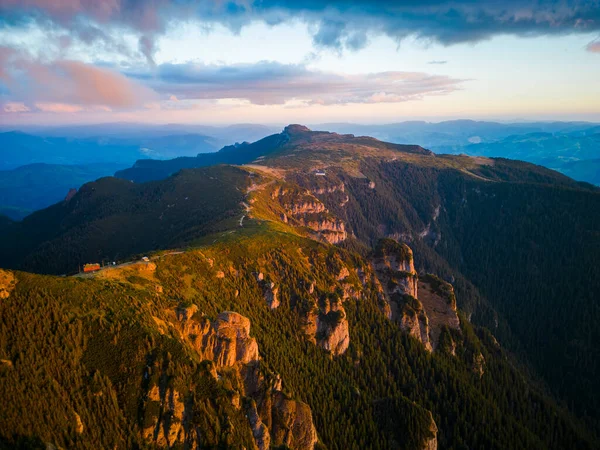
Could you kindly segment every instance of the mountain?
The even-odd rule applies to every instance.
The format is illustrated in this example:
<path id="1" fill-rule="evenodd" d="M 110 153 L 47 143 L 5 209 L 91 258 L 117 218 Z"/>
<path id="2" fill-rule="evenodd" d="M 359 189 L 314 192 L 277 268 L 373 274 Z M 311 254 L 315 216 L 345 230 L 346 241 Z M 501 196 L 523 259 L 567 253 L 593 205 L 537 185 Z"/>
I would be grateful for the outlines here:
<path id="1" fill-rule="evenodd" d="M 542 165 L 564 173 L 576 179 L 594 184 L 599 184 L 598 173 L 600 169 L 598 158 L 600 151 L 600 133 L 586 134 L 580 135 L 579 133 L 563 135 L 558 135 L 547 133 L 531 133 L 523 135 L 510 136 L 498 142 L 475 144 L 462 148 L 461 152 L 471 155 L 494 156 L 527 161 Z"/>
<path id="2" fill-rule="evenodd" d="M 44 449 L 47 444 L 75 448 L 188 448 L 209 447 L 266 449 L 283 445 L 293 449 L 332 448 L 450 448 L 465 444 L 477 448 L 593 448 L 566 411 L 554 404 L 508 362 L 506 355 L 486 330 L 473 328 L 462 314 L 459 328 L 443 328 L 435 351 L 428 351 L 419 340 L 404 332 L 402 323 L 388 319 L 379 305 L 380 283 L 369 259 L 328 245 L 252 223 L 251 229 L 238 230 L 198 249 L 106 270 L 85 278 L 44 277 L 20 272 L 1 271 L 6 286 L 0 306 L 2 349 L 0 392 L 20 407 L 3 408 L 0 432 L 5 444 Z M 428 304 L 426 298 L 442 295 L 446 284 L 422 278 L 420 300 L 409 298 L 410 303 Z M 387 243 L 376 257 L 385 264 L 405 263 L 400 252 Z M 275 293 L 281 304 L 267 303 Z M 31 329 L 36 329 L 37 339 L 31 339 Z"/>
<path id="3" fill-rule="evenodd" d="M 7 230 L 2 241 L 1 265 L 22 267 L 35 272 L 62 273 L 73 271 L 87 262 L 118 261 L 131 255 L 159 248 L 183 245 L 188 239 L 199 236 L 208 231 L 216 231 L 223 227 L 220 222 L 230 220 L 232 225 L 239 219 L 232 216 L 239 207 L 247 177 L 240 170 L 231 168 L 214 168 L 207 172 L 190 173 L 184 172 L 161 183 L 136 184 L 115 178 L 103 178 L 85 185 L 72 197 L 48 208 L 30 215 Z M 215 197 L 215 192 L 221 193 L 221 198 Z"/>
<path id="4" fill-rule="evenodd" d="M 321 129 L 325 129 L 342 133 L 364 134 L 388 141 L 393 142 L 417 144 L 437 152 L 450 153 L 460 153 L 460 148 L 475 143 L 497 142 L 510 136 L 522 135 L 534 133 L 566 134 L 577 133 L 584 134 L 598 128 L 597 124 L 586 122 L 525 122 L 507 123 L 467 120 L 451 120 L 436 123 L 420 121 L 411 121 L 378 125 L 367 125 L 347 123 L 321 124 L 315 126 Z"/>
<path id="5" fill-rule="evenodd" d="M 0 215 L 0 231 L 2 231 L 7 227 L 13 224 L 13 221 L 8 217 L 4 215 Z"/>
<path id="6" fill-rule="evenodd" d="M 466 120 L 457 120 L 436 123 L 420 122 L 404 122 L 395 124 L 375 125 L 339 124 L 326 124 L 323 128 L 345 133 L 357 133 L 370 135 L 393 142 L 410 143 L 421 145 L 438 153 L 465 154 L 477 156 L 499 157 L 527 161 L 560 171 L 579 181 L 583 181 L 598 185 L 597 173 L 600 169 L 597 159 L 600 149 L 600 128 L 595 124 L 582 122 L 497 123 Z"/>
<path id="7" fill-rule="evenodd" d="M 424 154 L 431 154 L 431 152 L 418 146 L 401 145 L 382 142 L 369 137 L 356 137 L 352 135 L 342 135 L 326 132 L 311 132 L 308 128 L 298 125 L 290 125 L 280 133 L 271 135 L 253 143 L 245 142 L 224 147 L 220 151 L 213 154 L 198 155 L 194 158 L 178 158 L 168 161 L 138 160 L 132 168 L 116 172 L 115 176 L 137 182 L 143 182 L 162 179 L 184 168 L 194 168 L 220 164 L 246 164 L 254 161 L 258 162 L 268 156 L 275 154 L 280 156 L 298 149 L 312 151 L 316 145 L 323 145 L 328 149 L 339 144 L 350 147 L 347 156 L 351 157 L 357 148 L 373 151 L 402 151 L 407 153 Z"/>
<path id="8" fill-rule="evenodd" d="M 599 444 L 598 329 L 600 190 L 542 167 L 507 159 L 435 154 L 419 146 L 389 144 L 372 138 L 315 131 L 292 124 L 281 132 L 253 143 L 228 147 L 215 154 L 186 159 L 189 168 L 180 171 L 182 160 L 160 161 L 126 170 L 133 178 L 106 178 L 84 185 L 74 197 L 13 223 L 7 220 L 0 240 L 0 392 L 16 405 L 1 412 L 0 440 L 5 446 L 101 448 L 127 447 L 328 448 L 515 448 L 597 448 Z M 61 277 L 46 275 L 76 272 L 80 263 L 120 262 L 95 273 Z M 144 184 L 128 180 L 164 177 Z"/>
<path id="9" fill-rule="evenodd" d="M 195 155 L 199 153 L 216 151 L 218 147 L 210 137 L 195 134 L 173 135 L 153 137 L 141 136 L 129 138 L 113 137 L 88 137 L 82 138 L 43 136 L 38 136 L 16 131 L 0 133 L 0 146 L 4 149 L 0 158 L 0 170 L 9 170 L 20 166 L 38 163 L 43 163 L 65 165 L 85 165 L 93 163 L 131 164 L 138 158 L 170 158 L 187 155 Z"/>
<path id="10" fill-rule="evenodd" d="M 597 186 L 600 186 L 600 158 L 590 159 L 575 161 L 569 161 L 561 163 L 557 170 L 574 179 L 588 182 Z"/>
<path id="11" fill-rule="evenodd" d="M 152 124 L 119 122 L 98 124 L 44 127 L 40 126 L 19 126 L 19 130 L 31 135 L 42 137 L 68 137 L 74 139 L 98 138 L 100 136 L 105 138 L 137 140 L 161 138 L 169 136 L 198 135 L 208 137 L 218 148 L 233 142 L 254 141 L 277 131 L 280 127 L 276 127 L 254 124 L 234 124 L 226 126 L 212 126 L 192 124 L 168 124 L 162 125 Z M 0 126 L 0 131 L 14 131 L 13 127 Z"/>
<path id="12" fill-rule="evenodd" d="M 0 214 L 4 214 L 18 221 L 34 211 L 45 208 L 64 199 L 71 189 L 77 189 L 83 184 L 96 179 L 114 174 L 117 170 L 123 168 L 123 165 L 107 163 L 103 164 L 92 164 L 80 166 L 44 164 L 33 164 L 6 171 L 0 171 Z"/>

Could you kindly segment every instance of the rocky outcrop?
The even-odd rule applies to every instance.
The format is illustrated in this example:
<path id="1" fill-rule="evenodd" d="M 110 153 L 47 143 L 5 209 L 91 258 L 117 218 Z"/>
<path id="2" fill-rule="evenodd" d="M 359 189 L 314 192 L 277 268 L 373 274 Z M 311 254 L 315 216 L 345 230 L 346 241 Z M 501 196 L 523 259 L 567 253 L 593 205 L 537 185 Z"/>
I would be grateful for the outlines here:
<path id="1" fill-rule="evenodd" d="M 187 433 L 184 427 L 187 421 L 186 418 L 192 415 L 189 405 L 185 405 L 183 396 L 174 388 L 170 386 L 160 386 L 154 383 L 149 390 L 145 402 L 144 420 L 142 432 L 142 436 L 148 441 L 153 442 L 160 447 L 164 447 L 171 448 L 185 443 L 192 444 L 191 447 L 195 448 L 195 441 L 196 437 L 191 429 Z"/>
<path id="2" fill-rule="evenodd" d="M 433 347 L 430 340 L 429 330 L 430 331 L 428 318 L 420 301 L 414 297 L 406 295 L 407 296 L 401 296 L 399 300 L 392 301 L 392 317 L 399 325 L 402 330 L 422 342 L 426 350 L 432 351 Z"/>
<path id="3" fill-rule="evenodd" d="M 337 244 L 347 239 L 347 234 L 344 222 L 338 219 L 328 215 L 323 216 L 300 217 L 298 220 L 299 225 L 309 228 L 315 232 L 323 240 L 331 244 Z"/>
<path id="4" fill-rule="evenodd" d="M 316 239 L 328 242 L 332 244 L 337 244 L 347 239 L 347 232 L 344 222 L 332 215 L 321 201 L 308 190 L 300 190 L 289 188 L 282 186 L 276 186 L 271 193 L 271 199 L 278 199 L 280 204 L 283 208 L 285 212 L 279 214 L 280 219 L 285 223 L 301 227 L 305 227 L 311 230 L 313 235 Z M 345 188 L 342 182 L 341 185 L 319 188 L 316 190 L 323 193 L 330 192 L 343 191 Z"/>
<path id="5" fill-rule="evenodd" d="M 301 201 L 297 203 L 293 203 L 287 206 L 287 210 L 292 214 L 290 215 L 315 214 L 327 211 L 325 207 L 319 200 L 315 199 L 313 200 L 307 200 Z"/>
<path id="6" fill-rule="evenodd" d="M 76 431 L 78 434 L 82 434 L 84 431 L 84 427 L 83 423 L 79 414 L 75 412 L 74 414 L 75 420 L 75 427 Z"/>
<path id="7" fill-rule="evenodd" d="M 482 353 L 478 351 L 473 356 L 472 367 L 472 371 L 476 374 L 481 378 L 484 375 L 485 371 L 485 359 Z"/>
<path id="8" fill-rule="evenodd" d="M 415 271 L 412 251 L 406 244 L 402 244 L 388 238 L 381 240 L 378 244 L 372 259 L 372 265 L 377 277 L 375 285 L 379 296 L 381 309 L 388 318 L 398 323 L 401 329 L 421 341 L 427 350 L 431 351 L 437 348 L 441 332 L 444 327 L 460 331 L 460 324 L 456 310 L 456 300 L 452 286 L 436 277 L 428 274 L 420 278 Z"/>
<path id="9" fill-rule="evenodd" d="M 264 296 L 267 303 L 270 309 L 275 309 L 279 307 L 280 301 L 277 296 L 279 288 L 275 286 L 275 283 L 271 282 L 265 284 L 264 291 Z"/>
<path id="10" fill-rule="evenodd" d="M 77 189 L 71 187 L 65 197 L 64 202 L 69 202 L 77 193 Z"/>
<path id="11" fill-rule="evenodd" d="M 421 277 L 418 283 L 418 297 L 429 320 L 429 328 L 430 340 L 434 349 L 436 349 L 439 343 L 439 339 L 442 329 L 446 327 L 460 332 L 460 322 L 457 313 L 456 300 L 453 288 L 450 284 L 430 274 Z"/>
<path id="12" fill-rule="evenodd" d="M 438 430 L 437 426 L 430 411 L 428 411 L 430 420 L 429 432 L 432 436 L 426 439 L 422 447 L 423 450 L 437 450 L 438 446 L 437 436 Z"/>
<path id="13" fill-rule="evenodd" d="M 210 377 L 219 382 L 219 374 L 236 373 L 240 383 L 231 394 L 230 405 L 237 409 L 243 408 L 257 448 L 266 450 L 273 446 L 286 446 L 292 449 L 312 450 L 317 442 L 317 434 L 312 418 L 312 412 L 307 404 L 289 398 L 282 390 L 281 378 L 265 369 L 260 361 L 256 340 L 250 336 L 250 320 L 234 312 L 223 312 L 212 322 L 200 313 L 195 305 L 182 305 L 175 310 L 176 323 L 172 324 L 199 355 L 201 360 L 211 360 L 210 367 L 205 368 Z M 183 395 L 175 388 L 176 384 L 165 382 L 168 378 L 156 361 L 145 375 L 144 380 L 152 379 L 144 404 L 144 421 L 141 433 L 147 441 L 154 442 L 157 446 L 169 448 L 180 446 L 187 448 L 200 448 L 202 439 L 195 430 L 191 419 L 194 413 L 192 401 L 187 402 Z M 152 371 L 162 371 L 163 375 L 150 377 Z M 265 282 L 262 273 L 256 275 L 260 282 Z"/>
<path id="14" fill-rule="evenodd" d="M 218 367 L 230 367 L 240 363 L 244 364 L 249 362 L 258 360 L 258 346 L 255 339 L 250 336 L 250 320 L 234 312 L 222 312 L 213 323 L 203 316 L 197 317 L 195 305 L 185 308 L 178 308 L 177 315 L 182 336 L 187 340 L 203 359 L 214 361 Z"/>
<path id="15" fill-rule="evenodd" d="M 259 450 L 267 450 L 270 448 L 271 440 L 271 436 L 268 428 L 263 422 L 257 410 L 256 402 L 252 399 L 247 409 L 247 415 L 256 445 Z"/>
<path id="16" fill-rule="evenodd" d="M 429 337 L 429 322 L 422 305 L 418 298 L 418 276 L 414 268 L 413 252 L 406 244 L 402 244 L 390 239 L 382 239 L 377 246 L 372 261 L 372 265 L 377 277 L 376 289 L 378 289 L 381 309 L 390 320 L 397 322 L 402 330 L 421 341 L 427 350 L 431 352 L 432 348 Z"/>
<path id="17" fill-rule="evenodd" d="M 415 273 L 413 253 L 409 246 L 407 245 L 388 238 L 389 239 L 381 239 L 377 245 L 372 263 L 375 270 L 380 271 L 387 269 L 397 272 Z"/>
<path id="18" fill-rule="evenodd" d="M 13 273 L 12 272 L 0 269 L 0 299 L 7 299 L 11 294 L 14 289 L 15 289 L 17 281 Z"/>
<path id="19" fill-rule="evenodd" d="M 275 284 L 275 283 L 265 278 L 263 272 L 255 273 L 256 279 L 263 292 L 263 296 L 267 304 L 270 309 L 277 309 L 280 305 L 280 301 L 278 297 L 279 288 Z"/>
<path id="20" fill-rule="evenodd" d="M 279 445 L 284 445 L 292 449 L 307 450 L 313 449 L 318 440 L 316 430 L 313 423 L 311 410 L 307 404 L 286 398 L 282 392 L 278 391 L 273 395 L 272 422 L 271 439 Z"/>
<path id="21" fill-rule="evenodd" d="M 340 184 L 333 184 L 325 186 L 321 186 L 314 188 L 311 189 L 311 193 L 315 195 L 320 195 L 329 194 L 337 192 L 345 192 L 345 184 L 341 181 Z"/>
<path id="22" fill-rule="evenodd" d="M 344 307 L 340 305 L 325 314 L 319 314 L 316 325 L 316 334 L 317 344 L 327 351 L 336 356 L 344 353 L 348 348 L 350 342 L 348 322 L 346 318 Z"/>

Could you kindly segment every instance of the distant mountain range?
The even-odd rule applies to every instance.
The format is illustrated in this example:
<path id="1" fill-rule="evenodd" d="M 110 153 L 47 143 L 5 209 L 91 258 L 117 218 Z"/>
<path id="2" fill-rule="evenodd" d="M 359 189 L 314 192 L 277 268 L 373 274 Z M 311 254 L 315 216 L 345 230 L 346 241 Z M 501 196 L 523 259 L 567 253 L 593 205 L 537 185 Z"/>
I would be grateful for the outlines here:
<path id="1" fill-rule="evenodd" d="M 267 154 L 279 138 L 278 127 L 249 124 L 240 124 L 223 127 L 179 124 L 163 125 L 131 124 L 100 124 L 63 127 L 27 127 L 20 131 L 7 131 L 0 134 L 0 213 L 19 220 L 32 211 L 45 207 L 64 198 L 69 188 L 76 188 L 83 183 L 118 172 L 119 177 L 140 182 L 165 178 L 183 168 L 201 167 L 219 163 L 244 164 Z M 586 122 L 560 122 L 502 123 L 466 120 L 456 120 L 437 123 L 414 121 L 380 125 L 366 125 L 343 123 L 318 125 L 314 128 L 333 130 L 343 134 L 366 135 L 397 144 L 415 144 L 438 153 L 462 154 L 523 160 L 559 171 L 576 180 L 600 185 L 600 125 Z M 28 167 L 8 172 L 24 165 Z"/>
<path id="2" fill-rule="evenodd" d="M 14 220 L 19 220 L 37 210 L 45 208 L 64 199 L 71 189 L 78 189 L 81 185 L 99 178 L 113 175 L 118 170 L 124 168 L 125 164 L 109 163 L 102 163 L 82 165 L 64 165 L 37 163 L 19 167 L 11 170 L 0 171 L 0 215 L 4 215 Z"/>
<path id="3" fill-rule="evenodd" d="M 61 164 L 79 164 L 104 163 L 131 164 L 138 159 L 143 158 L 164 159 L 215 151 L 219 148 L 214 139 L 207 136 L 192 134 L 186 134 L 145 137 L 112 137 L 108 136 L 79 138 L 67 137 L 38 136 L 17 131 L 0 133 L 0 146 L 3 150 L 0 159 L 0 170 L 12 169 L 24 165 L 38 163 Z"/>
<path id="4" fill-rule="evenodd" d="M 541 165 L 561 172 L 577 180 L 600 185 L 600 125 L 587 122 L 556 122 L 502 123 L 466 120 L 455 120 L 435 123 L 417 121 L 380 125 L 363 125 L 342 123 L 318 125 L 318 127 L 342 133 L 363 134 L 373 136 L 386 141 L 407 144 L 418 144 L 437 153 L 464 154 L 479 156 L 500 157 L 521 160 Z"/>

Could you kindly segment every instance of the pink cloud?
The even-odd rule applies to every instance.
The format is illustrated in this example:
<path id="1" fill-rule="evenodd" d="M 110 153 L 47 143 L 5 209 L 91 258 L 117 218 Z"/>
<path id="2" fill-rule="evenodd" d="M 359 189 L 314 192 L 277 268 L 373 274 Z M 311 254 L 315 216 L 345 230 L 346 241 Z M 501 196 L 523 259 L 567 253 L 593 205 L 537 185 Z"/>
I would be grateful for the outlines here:
<path id="1" fill-rule="evenodd" d="M 596 40 L 591 42 L 586 46 L 586 50 L 593 53 L 600 53 L 600 39 L 598 39 Z"/>
<path id="2" fill-rule="evenodd" d="M 76 105 L 65 104 L 59 103 L 36 103 L 35 106 L 38 109 L 43 112 L 64 113 L 71 113 L 78 112 L 82 111 L 83 107 Z"/>
<path id="3" fill-rule="evenodd" d="M 18 102 L 9 102 L 5 104 L 3 108 L 4 112 L 11 113 L 17 113 L 26 112 L 30 111 L 30 107 L 29 109 L 25 104 Z"/>
<path id="4" fill-rule="evenodd" d="M 82 109 L 97 108 L 114 108 L 121 109 L 138 107 L 157 98 L 157 94 L 149 88 L 129 79 L 119 72 L 77 61 L 63 60 L 48 63 L 19 54 L 4 52 L 0 49 L 0 61 L 2 65 L 0 76 L 8 89 L 10 100 L 15 102 L 36 103 L 44 105 L 56 104 L 77 106 Z"/>

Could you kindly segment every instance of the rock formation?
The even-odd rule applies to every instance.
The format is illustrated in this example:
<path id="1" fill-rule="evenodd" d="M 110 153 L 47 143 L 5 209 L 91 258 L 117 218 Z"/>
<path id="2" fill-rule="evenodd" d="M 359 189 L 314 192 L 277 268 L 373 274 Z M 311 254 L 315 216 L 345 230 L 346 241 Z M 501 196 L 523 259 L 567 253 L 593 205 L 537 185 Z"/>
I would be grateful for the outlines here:
<path id="1" fill-rule="evenodd" d="M 278 186 L 271 193 L 271 199 L 278 199 L 280 204 L 284 210 L 279 216 L 284 223 L 289 223 L 296 226 L 305 227 L 311 230 L 314 237 L 332 244 L 336 244 L 344 241 L 347 237 L 347 232 L 344 222 L 332 215 L 321 201 L 308 190 L 296 190 Z M 343 182 L 341 185 L 317 189 L 318 192 L 334 192 L 338 191 L 343 192 L 344 188 Z"/>
<path id="2" fill-rule="evenodd" d="M 5 299 L 9 297 L 16 286 L 17 280 L 12 272 L 0 269 L 0 299 Z"/>
<path id="3" fill-rule="evenodd" d="M 280 301 L 277 296 L 279 289 L 273 282 L 268 282 L 263 286 L 264 295 L 266 302 L 270 309 L 275 309 L 280 306 Z"/>
<path id="4" fill-rule="evenodd" d="M 188 341 L 203 359 L 214 361 L 217 367 L 230 367 L 240 363 L 244 364 L 249 362 L 258 360 L 258 346 L 255 339 L 250 336 L 250 320 L 234 312 L 226 312 L 220 313 L 215 321 L 211 322 L 206 317 L 196 317 L 197 308 L 193 305 L 188 308 L 177 308 L 177 316 L 180 323 L 180 330 L 184 339 Z"/>
<path id="5" fill-rule="evenodd" d="M 433 436 L 425 440 L 422 449 L 425 450 L 437 450 L 438 446 L 437 437 L 438 429 L 436 424 L 430 411 L 428 411 L 429 415 L 430 421 L 429 431 Z"/>
<path id="6" fill-rule="evenodd" d="M 350 342 L 348 320 L 347 322 L 345 310 L 342 305 L 335 305 L 327 314 L 322 313 L 318 315 L 316 323 L 316 334 L 317 344 L 327 351 L 336 356 L 344 353 L 347 349 Z"/>
<path id="7" fill-rule="evenodd" d="M 377 246 L 372 262 L 373 269 L 377 275 L 376 286 L 379 292 L 381 308 L 388 318 L 398 323 L 401 329 L 421 341 L 427 350 L 432 351 L 437 347 L 441 331 L 444 326 L 460 331 L 460 325 L 456 310 L 456 301 L 453 289 L 451 285 L 432 275 L 425 275 L 420 280 L 414 268 L 413 255 L 412 251 L 406 244 L 402 244 L 390 239 L 382 239 Z"/>
<path id="8" fill-rule="evenodd" d="M 238 410 L 243 407 L 256 447 L 260 450 L 267 450 L 272 446 L 286 446 L 291 449 L 312 450 L 317 442 L 317 433 L 313 423 L 311 408 L 306 404 L 289 398 L 282 390 L 281 377 L 265 370 L 260 361 L 256 340 L 250 336 L 250 320 L 234 312 L 223 312 L 212 322 L 199 313 L 195 305 L 177 307 L 174 313 L 176 322 L 171 324 L 199 355 L 201 359 L 211 361 L 206 368 L 209 377 L 219 383 L 219 371 L 234 371 L 242 382 L 231 395 L 231 405 Z M 144 421 L 141 433 L 147 441 L 153 441 L 158 447 L 171 448 L 178 446 L 194 449 L 202 447 L 201 436 L 195 431 L 193 423 L 193 402 L 187 401 L 174 384 L 166 382 L 165 369 L 155 362 L 145 375 L 144 380 L 151 380 L 144 404 Z"/>

